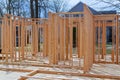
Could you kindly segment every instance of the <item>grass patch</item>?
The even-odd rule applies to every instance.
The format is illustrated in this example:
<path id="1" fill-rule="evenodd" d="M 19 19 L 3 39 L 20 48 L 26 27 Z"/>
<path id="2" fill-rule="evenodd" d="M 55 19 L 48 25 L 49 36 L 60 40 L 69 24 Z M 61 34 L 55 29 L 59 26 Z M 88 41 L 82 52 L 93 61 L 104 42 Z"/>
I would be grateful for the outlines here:
<path id="1" fill-rule="evenodd" d="M 110 43 L 106 44 L 106 47 L 111 47 L 112 45 L 113 44 Z M 96 44 L 96 47 L 98 47 L 98 44 Z M 102 44 L 99 45 L 102 46 Z"/>
<path id="2" fill-rule="evenodd" d="M 112 53 L 112 49 L 106 49 L 106 54 L 111 54 Z M 97 54 L 99 50 L 97 48 L 96 50 L 96 54 Z M 100 49 L 100 53 L 102 53 L 102 49 Z"/>

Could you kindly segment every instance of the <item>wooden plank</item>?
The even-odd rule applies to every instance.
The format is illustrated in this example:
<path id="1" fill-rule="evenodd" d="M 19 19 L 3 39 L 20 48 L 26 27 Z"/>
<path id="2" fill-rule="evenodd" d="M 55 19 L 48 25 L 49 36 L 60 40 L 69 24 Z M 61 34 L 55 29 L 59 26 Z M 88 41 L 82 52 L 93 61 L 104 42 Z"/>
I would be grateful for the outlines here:
<path id="1" fill-rule="evenodd" d="M 75 73 L 71 72 L 73 73 L 65 72 L 60 72 L 50 71 L 36 70 L 37 71 L 32 71 L 31 73 L 26 76 L 30 76 L 29 75 L 31 76 L 37 74 L 42 73 L 43 74 L 47 74 L 60 75 L 65 75 L 78 76 L 87 77 L 96 78 L 109 79 L 120 79 L 120 76 L 115 76 L 111 75 L 113 76 L 109 75 L 103 75 L 91 74 L 87 74 Z M 29 77 L 24 77 L 21 79 L 18 80 L 26 80 L 27 78 L 31 78 Z M 33 75 L 31 75 L 31 74 L 32 74 Z"/>
<path id="2" fill-rule="evenodd" d="M 55 79 L 60 80 L 58 79 L 62 80 L 60 79 L 65 80 L 74 80 L 72 79 L 60 78 L 49 77 L 45 77 L 43 78 L 39 77 L 27 76 L 21 76 L 22 78 L 33 79 L 41 79 L 39 80 L 43 79 L 41 80 L 53 79 L 54 80 Z"/>
<path id="3" fill-rule="evenodd" d="M 119 45 L 118 44 L 119 40 L 118 42 L 119 37 L 118 30 L 118 17 L 116 15 L 116 25 L 115 23 L 116 29 L 116 64 L 119 64 L 119 52 L 118 54 L 119 50 L 118 52 Z"/>
<path id="4" fill-rule="evenodd" d="M 5 51 L 6 55 L 6 62 L 8 62 L 8 57 L 9 53 L 8 55 L 9 49 L 9 36 L 8 38 L 9 34 L 9 22 L 8 24 L 9 21 L 6 15 L 6 45 L 5 43 L 6 47 L 6 53 Z"/>
<path id="5" fill-rule="evenodd" d="M 15 61 L 17 61 L 16 48 L 16 22 L 14 19 L 14 24 L 15 32 L 14 30 L 15 34 L 15 36 L 14 34 L 15 38 L 14 36 L 15 43 L 14 47 L 15 45 L 14 51 L 14 55 L 15 59 L 14 57 Z"/>
<path id="6" fill-rule="evenodd" d="M 48 36 L 48 22 L 46 22 L 46 56 L 48 56 L 48 43 L 49 45 Z"/>
<path id="7" fill-rule="evenodd" d="M 99 25 L 98 30 L 98 61 L 100 61 L 100 58 L 101 50 L 100 47 L 101 49 L 100 44 L 100 40 L 101 40 L 100 36 L 101 26 L 101 22 L 99 20 L 98 25 Z"/>
<path id="8" fill-rule="evenodd" d="M 106 54 L 106 28 L 105 24 L 106 24 L 104 20 L 102 23 L 103 24 L 102 29 L 102 33 L 103 31 L 102 36 L 102 51 L 103 49 L 102 54 L 101 58 L 104 59 Z"/>
<path id="9" fill-rule="evenodd" d="M 105 37 L 104 44 L 104 52 L 105 60 L 107 55 L 106 52 L 106 39 L 107 41 L 106 36 L 107 36 L 106 32 L 107 34 L 106 30 L 107 32 L 106 28 L 107 30 L 106 21 L 104 21 L 104 27 L 106 27 L 105 29 L 105 33 L 104 37 L 105 35 L 104 39 Z"/>
<path id="10" fill-rule="evenodd" d="M 94 20 L 114 20 L 114 19 L 116 15 L 117 14 L 108 14 L 106 15 L 94 15 Z"/>
<path id="11" fill-rule="evenodd" d="M 59 37 L 58 39 L 59 34 L 58 36 L 59 29 L 58 31 L 59 27 L 59 24 L 58 26 L 59 22 L 59 16 L 58 15 L 54 15 L 55 19 L 54 25 L 55 29 L 55 63 L 58 64 L 59 58 L 58 59 L 59 47 L 59 43 L 58 41 Z"/>
<path id="12" fill-rule="evenodd" d="M 78 54 L 78 58 L 80 58 L 81 55 L 80 54 L 82 49 L 81 48 L 81 42 L 80 44 L 81 38 L 81 29 L 79 28 L 83 27 L 79 24 L 81 24 L 81 19 L 79 17 L 79 22 L 77 28 L 78 26 L 77 31 L 78 34 L 77 37 L 78 42 L 77 40 L 78 44 L 77 42 L 78 51 L 77 49 Z"/>
<path id="13" fill-rule="evenodd" d="M 60 60 L 63 61 L 64 59 L 64 52 L 65 48 L 64 45 L 64 19 L 60 18 Z"/>
<path id="14" fill-rule="evenodd" d="M 11 17 L 10 18 L 10 50 L 11 62 L 13 61 L 13 33 L 12 35 L 13 30 L 13 26 L 11 25 L 13 25 Z"/>
<path id="15" fill-rule="evenodd" d="M 49 26 L 49 33 L 50 31 L 49 36 L 50 43 L 49 46 L 49 52 L 50 50 L 49 54 L 50 64 L 57 64 L 56 55 L 55 51 L 56 47 L 54 41 L 55 43 L 56 38 L 55 40 L 55 28 L 54 21 L 55 23 L 54 17 L 55 19 L 55 14 L 49 13 L 50 18 L 49 21 L 50 19 Z"/>
<path id="16" fill-rule="evenodd" d="M 49 45 L 48 50 L 49 59 L 49 63 L 50 65 L 52 61 L 51 56 L 52 58 L 51 47 L 51 22 L 50 22 L 52 18 L 51 17 L 51 13 L 48 14 L 49 16 L 48 22 L 49 20 L 48 27 L 48 40 L 49 42 L 48 47 Z"/>
<path id="17" fill-rule="evenodd" d="M 35 42 L 34 41 L 35 44 L 35 57 L 38 52 L 38 25 L 36 21 L 34 21 L 34 27 L 35 31 L 34 29 L 35 33 L 34 31 L 35 36 L 34 34 Z M 43 27 L 44 27 L 44 26 L 43 25 Z"/>
<path id="18" fill-rule="evenodd" d="M 80 17 L 80 57 L 81 59 L 84 55 L 83 52 L 84 54 L 83 49 L 84 44 L 83 41 L 84 40 L 83 37 L 84 37 L 83 34 L 84 32 L 83 27 L 84 25 L 82 17 Z"/>
<path id="19" fill-rule="evenodd" d="M 44 41 L 43 42 L 43 56 L 46 57 L 47 55 L 47 39 L 46 41 L 47 37 L 46 38 L 47 34 L 47 27 L 44 21 L 43 30 L 43 37 Z"/>
<path id="20" fill-rule="evenodd" d="M 84 73 L 87 73 L 90 69 L 93 63 L 93 62 L 94 61 L 89 59 L 93 59 L 93 36 L 92 38 L 93 32 L 93 14 L 90 13 L 92 12 L 90 12 L 88 7 L 84 4 L 84 23 L 85 21 L 84 28 L 84 33 L 85 31 L 84 36 L 85 34 L 84 39 L 84 49 L 85 47 L 84 52 Z"/>
<path id="21" fill-rule="evenodd" d="M 2 62 L 4 60 L 5 48 L 5 17 L 3 18 L 2 31 L 2 39 L 3 37 L 2 42 L 3 42 L 2 47 Z"/>
<path id="22" fill-rule="evenodd" d="M 13 37 L 12 36 L 13 40 L 12 38 L 13 44 L 13 52 L 12 56 L 13 56 L 12 62 L 15 61 L 15 47 L 16 49 L 15 42 L 15 36 L 16 34 L 15 29 L 14 25 L 15 27 L 15 22 L 13 19 L 13 26 L 12 24 L 13 29 L 13 33 L 12 31 Z M 12 18 L 14 19 L 14 17 Z"/>
<path id="23" fill-rule="evenodd" d="M 31 63 L 33 64 L 29 63 L 21 63 L 23 64 L 19 63 L 12 62 L 10 63 L 10 62 L 5 64 L 10 65 L 26 65 L 27 64 L 29 66 L 42 67 L 47 67 L 54 68 L 52 67 L 60 68 L 64 68 L 71 69 L 71 68 L 83 70 L 83 67 L 80 68 L 79 66 L 72 66 L 72 67 L 68 65 L 55 65 L 55 66 L 51 64 L 52 65 L 46 64 L 41 64 Z M 3 62 L 0 63 L 1 65 L 2 63 Z"/>
<path id="24" fill-rule="evenodd" d="M 71 20 L 68 22 L 70 22 L 69 25 L 69 39 L 70 51 L 70 55 L 69 59 L 72 60 L 73 48 L 73 20 L 69 19 Z M 72 15 L 70 15 L 70 18 L 74 16 Z"/>
<path id="25" fill-rule="evenodd" d="M 60 13 L 55 13 L 58 14 L 83 14 L 83 12 L 58 12 Z"/>
<path id="26" fill-rule="evenodd" d="M 24 55 L 25 51 L 24 53 L 25 43 L 25 30 L 24 19 L 22 19 L 21 30 L 21 55 L 23 61 L 24 59 L 24 57 L 25 53 Z"/>
<path id="27" fill-rule="evenodd" d="M 32 76 L 38 73 L 38 71 L 36 70 L 34 71 L 33 71 L 26 75 L 28 76 Z M 26 77 L 22 77 L 17 80 L 26 80 L 28 78 Z"/>
<path id="28" fill-rule="evenodd" d="M 91 74 L 85 74 L 77 73 L 69 72 L 71 73 L 67 72 L 60 72 L 50 71 L 46 71 L 38 70 L 38 73 L 50 74 L 61 75 L 67 75 L 76 76 L 89 77 L 96 78 L 100 78 L 113 79 L 120 79 L 120 76 L 117 76 L 105 75 Z"/>
<path id="29" fill-rule="evenodd" d="M 21 42 L 20 37 L 21 39 L 20 30 L 20 26 L 21 28 L 20 23 L 20 21 L 18 21 L 18 26 L 17 24 L 18 28 L 18 36 L 15 37 L 18 37 L 18 52 L 17 50 L 18 54 L 17 58 L 18 56 L 18 61 L 22 60 L 21 59 L 21 46 L 20 48 L 21 44 L 20 46 Z M 18 18 L 19 20 L 19 17 Z M 17 53 L 16 52 L 16 54 L 17 54 Z"/>
<path id="30" fill-rule="evenodd" d="M 52 14 L 52 20 L 51 31 L 52 35 L 51 33 L 52 38 L 51 39 L 51 43 L 52 55 L 52 63 L 53 65 L 56 64 L 55 51 L 55 27 L 54 23 L 55 19 L 55 14 Z"/>
<path id="31" fill-rule="evenodd" d="M 1 71 L 8 71 L 21 72 L 30 72 L 34 70 L 25 69 L 21 69 L 13 68 L 0 68 Z"/>
<path id="32" fill-rule="evenodd" d="M 96 25 L 97 27 L 96 22 L 94 22 L 93 25 L 94 26 L 93 29 L 93 64 L 96 60 L 95 61 L 96 56 L 95 58 L 96 54 L 96 33 L 97 35 L 96 30 Z"/>
<path id="33" fill-rule="evenodd" d="M 114 36 L 115 34 L 114 33 L 115 29 L 114 28 L 116 27 L 112 27 L 112 55 L 111 53 L 112 58 L 112 62 L 114 62 L 114 56 L 115 52 L 114 47 L 114 40 L 115 42 Z M 112 20 L 113 26 L 115 26 L 113 21 Z"/>
<path id="34" fill-rule="evenodd" d="M 64 19 L 66 20 L 66 30 L 65 28 L 66 32 L 65 30 L 66 34 L 65 32 L 66 45 L 66 60 L 68 60 L 68 52 L 69 40 L 68 41 L 69 35 L 69 31 L 68 33 L 69 25 L 69 20 L 68 19 Z"/>

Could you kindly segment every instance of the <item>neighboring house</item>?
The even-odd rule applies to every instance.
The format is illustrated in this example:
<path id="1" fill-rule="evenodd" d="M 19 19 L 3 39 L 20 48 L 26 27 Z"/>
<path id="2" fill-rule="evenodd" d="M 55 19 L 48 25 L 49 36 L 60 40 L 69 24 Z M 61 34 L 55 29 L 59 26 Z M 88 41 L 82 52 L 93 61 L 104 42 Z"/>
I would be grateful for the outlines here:
<path id="1" fill-rule="evenodd" d="M 93 15 L 97 15 L 108 14 L 117 14 L 117 12 L 115 11 L 97 11 L 92 8 L 88 6 L 88 7 L 93 14 Z M 69 10 L 69 12 L 83 12 L 84 8 L 83 10 L 84 3 L 80 2 L 79 3 Z M 111 42 L 112 40 L 112 28 L 111 27 L 107 27 L 106 36 L 107 34 L 106 39 L 107 37 L 107 42 Z"/>

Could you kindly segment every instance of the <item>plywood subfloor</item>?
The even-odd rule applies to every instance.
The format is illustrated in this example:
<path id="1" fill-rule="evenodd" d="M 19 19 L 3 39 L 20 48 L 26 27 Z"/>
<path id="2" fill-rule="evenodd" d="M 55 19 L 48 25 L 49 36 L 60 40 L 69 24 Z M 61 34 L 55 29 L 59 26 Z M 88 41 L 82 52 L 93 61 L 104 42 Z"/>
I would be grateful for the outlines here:
<path id="1" fill-rule="evenodd" d="M 32 79 L 32 78 L 26 80 L 64 80 L 62 79 L 67 80 L 111 80 L 109 79 L 105 79 L 93 78 L 85 77 L 81 77 L 66 75 L 59 75 L 45 74 L 39 73 L 35 75 L 32 77 L 36 77 L 36 79 Z M 120 65 L 112 64 L 93 64 L 93 66 L 91 70 L 90 71 L 91 74 L 98 74 L 113 75 L 120 76 Z M 68 72 L 75 72 L 82 73 L 82 70 L 74 69 L 59 68 L 51 67 L 40 67 L 30 66 L 24 65 L 26 66 L 20 65 L 5 65 L 1 64 L 0 67 L 1 68 L 12 68 L 19 69 L 38 70 L 53 71 Z M 0 79 L 3 80 L 16 80 L 22 76 L 25 76 L 30 73 L 26 72 L 18 72 L 6 71 L 2 71 L 1 69 L 0 74 Z M 41 78 L 42 79 L 37 79 L 37 78 Z"/>

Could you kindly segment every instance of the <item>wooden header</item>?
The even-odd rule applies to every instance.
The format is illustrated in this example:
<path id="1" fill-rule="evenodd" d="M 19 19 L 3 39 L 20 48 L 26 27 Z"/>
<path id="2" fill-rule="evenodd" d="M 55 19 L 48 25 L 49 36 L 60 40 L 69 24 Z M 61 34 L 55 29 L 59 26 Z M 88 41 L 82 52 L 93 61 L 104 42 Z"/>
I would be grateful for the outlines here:
<path id="1" fill-rule="evenodd" d="M 105 15 L 94 15 L 94 20 L 115 20 L 115 19 L 117 15 L 115 14 L 107 14 Z"/>

